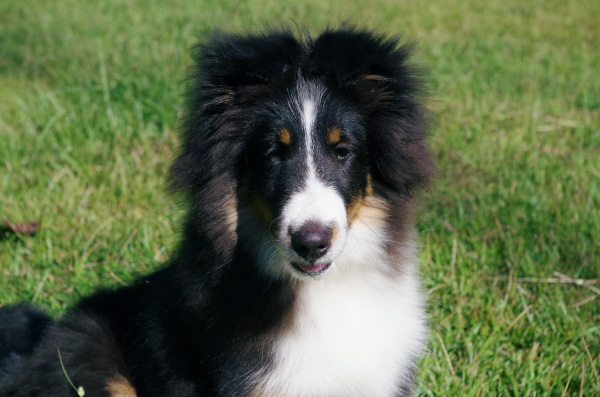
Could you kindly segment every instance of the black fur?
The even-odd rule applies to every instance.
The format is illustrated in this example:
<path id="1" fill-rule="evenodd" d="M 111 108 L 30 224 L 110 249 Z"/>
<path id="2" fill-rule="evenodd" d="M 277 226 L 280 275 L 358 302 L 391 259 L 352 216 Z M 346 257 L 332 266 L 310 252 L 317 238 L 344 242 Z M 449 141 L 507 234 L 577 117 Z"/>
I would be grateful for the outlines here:
<path id="1" fill-rule="evenodd" d="M 278 103 L 300 78 L 320 82 L 332 99 L 327 101 L 340 123 L 349 123 L 355 130 L 356 159 L 346 173 L 355 184 L 340 187 L 347 202 L 367 193 L 367 174 L 372 176 L 376 193 L 390 203 L 389 223 L 399 239 L 412 227 L 413 191 L 427 184 L 434 168 L 427 147 L 427 112 L 420 102 L 423 86 L 415 69 L 407 63 L 411 46 L 399 46 L 398 40 L 355 29 L 328 30 L 315 39 L 298 40 L 290 31 L 244 36 L 217 34 L 197 48 L 197 67 L 192 76 L 182 130 L 181 152 L 170 170 L 170 188 L 185 195 L 189 208 L 180 248 L 168 266 L 132 286 L 98 294 L 83 300 L 55 325 L 50 327 L 48 318 L 27 308 L 0 308 L 0 358 L 5 376 L 0 377 L 0 396 L 76 396 L 60 365 L 59 353 L 69 378 L 76 387 L 83 386 L 86 396 L 110 396 L 105 385 L 119 374 L 134 386 L 138 396 L 238 396 L 249 392 L 249 379 L 243 375 L 273 365 L 271 347 L 279 332 L 284 332 L 295 309 L 294 282 L 267 278 L 259 272 L 241 241 L 248 232 L 231 217 L 231 209 L 259 196 L 277 203 L 280 192 L 273 182 L 260 175 L 264 166 L 259 153 L 272 143 L 259 133 L 273 127 L 264 110 Z M 398 380 L 398 395 L 409 393 L 413 385 L 411 379 Z M 290 171 L 278 177 L 289 180 L 295 173 Z M 339 170 L 338 164 L 329 168 Z"/>
<path id="2" fill-rule="evenodd" d="M 51 325 L 52 321 L 50 317 L 37 309 L 22 305 L 19 306 L 7 307 L 0 311 L 0 324 L 2 324 L 2 328 L 0 328 L 0 361 L 0 368 L 8 366 L 13 361 L 19 360 L 23 356 L 29 355 L 46 329 Z"/>

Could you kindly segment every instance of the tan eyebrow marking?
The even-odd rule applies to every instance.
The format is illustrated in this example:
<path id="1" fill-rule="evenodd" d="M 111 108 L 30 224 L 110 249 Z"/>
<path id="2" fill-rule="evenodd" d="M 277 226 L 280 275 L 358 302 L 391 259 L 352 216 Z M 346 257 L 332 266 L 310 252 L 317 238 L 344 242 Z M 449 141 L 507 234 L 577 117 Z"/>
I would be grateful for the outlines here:
<path id="1" fill-rule="evenodd" d="M 280 142 L 285 145 L 289 145 L 291 142 L 291 134 L 289 130 L 285 128 L 281 128 L 278 133 Z"/>
<path id="2" fill-rule="evenodd" d="M 331 144 L 336 144 L 340 142 L 341 140 L 341 131 L 339 127 L 334 126 L 328 129 L 328 142 Z"/>

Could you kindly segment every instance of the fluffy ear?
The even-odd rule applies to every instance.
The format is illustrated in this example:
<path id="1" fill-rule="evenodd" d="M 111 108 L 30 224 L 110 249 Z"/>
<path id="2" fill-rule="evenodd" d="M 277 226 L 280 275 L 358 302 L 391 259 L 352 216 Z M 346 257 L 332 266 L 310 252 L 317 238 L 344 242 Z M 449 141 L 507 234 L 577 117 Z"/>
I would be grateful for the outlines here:
<path id="1" fill-rule="evenodd" d="M 200 67 L 198 73 L 200 81 L 195 82 L 201 85 L 203 107 L 210 107 L 222 104 L 241 103 L 250 99 L 255 100 L 256 96 L 267 91 L 268 86 L 282 83 L 293 78 L 302 59 L 303 48 L 290 32 L 283 31 L 246 36 L 228 35 L 217 33 L 205 44 L 198 46 L 198 53 L 197 62 Z"/>
<path id="2" fill-rule="evenodd" d="M 341 83 L 351 83 L 363 80 L 374 81 L 395 77 L 398 67 L 405 62 L 409 54 L 405 47 L 398 48 L 398 39 L 390 38 L 370 32 L 350 29 L 340 30 L 325 31 L 314 41 L 309 70 L 311 74 L 327 76 Z"/>
<path id="3" fill-rule="evenodd" d="M 422 73 L 408 62 L 413 44 L 400 45 L 399 38 L 390 38 L 369 32 L 349 29 L 324 32 L 315 42 L 309 69 L 312 76 L 324 76 L 327 84 L 341 91 L 364 111 L 369 137 L 369 149 L 371 153 L 371 171 L 375 179 L 393 192 L 409 196 L 415 188 L 426 186 L 434 171 L 433 161 L 427 146 L 427 141 L 429 134 L 429 111 L 422 105 L 421 100 L 425 95 L 425 84 L 421 77 Z"/>

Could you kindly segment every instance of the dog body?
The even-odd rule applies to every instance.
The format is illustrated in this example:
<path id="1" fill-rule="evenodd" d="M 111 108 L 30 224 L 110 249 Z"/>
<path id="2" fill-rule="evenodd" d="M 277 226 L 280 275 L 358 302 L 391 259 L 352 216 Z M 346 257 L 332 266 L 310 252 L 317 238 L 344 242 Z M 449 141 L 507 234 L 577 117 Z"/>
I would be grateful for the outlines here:
<path id="1" fill-rule="evenodd" d="M 395 40 L 359 30 L 328 30 L 315 39 L 298 40 L 289 31 L 252 36 L 218 35 L 199 47 L 197 65 L 188 95 L 181 152 L 170 172 L 171 187 L 184 195 L 190 206 L 179 251 L 169 266 L 127 288 L 99 293 L 85 300 L 33 342 L 32 353 L 10 352 L 1 357 L 0 396 L 75 395 L 66 377 L 87 396 L 408 396 L 414 387 L 416 363 L 426 340 L 426 319 L 419 281 L 413 228 L 416 191 L 426 184 L 434 169 L 427 147 L 427 112 L 420 103 L 421 83 L 414 69 L 406 62 L 410 51 Z M 0 310 L 0 331 L 19 316 L 23 312 L 15 308 Z M 20 320 L 16 334 L 27 334 L 27 321 Z"/>

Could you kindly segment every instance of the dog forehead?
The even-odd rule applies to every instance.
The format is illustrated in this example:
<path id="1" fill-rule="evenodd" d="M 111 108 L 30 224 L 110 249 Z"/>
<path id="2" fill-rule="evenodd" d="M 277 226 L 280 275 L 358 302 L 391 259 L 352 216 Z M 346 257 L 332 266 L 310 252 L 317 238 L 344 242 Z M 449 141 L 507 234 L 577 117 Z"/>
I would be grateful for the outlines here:
<path id="1" fill-rule="evenodd" d="M 344 117 L 343 107 L 339 106 L 336 96 L 330 89 L 318 81 L 298 78 L 293 89 L 286 90 L 286 95 L 279 104 L 276 116 L 281 122 L 278 132 L 281 142 L 287 144 L 290 140 L 290 135 L 294 136 L 296 143 L 309 144 L 312 140 L 314 144 L 331 140 L 328 138 L 331 134 L 332 142 L 337 142 L 341 133 L 344 122 L 347 117 Z"/>

